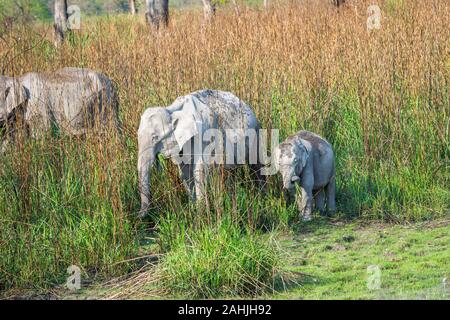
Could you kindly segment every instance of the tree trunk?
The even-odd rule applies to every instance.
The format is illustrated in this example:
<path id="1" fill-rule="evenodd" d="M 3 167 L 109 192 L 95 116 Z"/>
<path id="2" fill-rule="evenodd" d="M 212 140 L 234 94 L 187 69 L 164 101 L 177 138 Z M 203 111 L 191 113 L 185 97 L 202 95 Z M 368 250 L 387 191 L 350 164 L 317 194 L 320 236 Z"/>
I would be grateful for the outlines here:
<path id="1" fill-rule="evenodd" d="M 232 0 L 232 1 L 236 15 L 238 15 L 239 17 L 240 14 L 238 5 L 236 0 Z"/>
<path id="2" fill-rule="evenodd" d="M 345 1 L 346 0 L 333 0 L 333 4 L 338 7 L 342 5 Z"/>
<path id="3" fill-rule="evenodd" d="M 216 9 L 214 3 L 213 5 L 211 0 L 202 0 L 204 8 L 204 16 L 205 20 L 209 20 L 214 16 Z"/>
<path id="4" fill-rule="evenodd" d="M 68 30 L 68 25 L 67 4 L 67 0 L 56 0 L 55 3 L 54 21 L 55 41 L 55 45 L 57 46 L 63 42 L 65 37 L 65 35 Z"/>
<path id="5" fill-rule="evenodd" d="M 129 10 L 131 15 L 135 15 L 136 13 L 135 0 L 130 0 L 128 1 L 129 5 Z"/>
<path id="6" fill-rule="evenodd" d="M 165 28 L 168 24 L 169 14 L 168 6 L 169 0 L 146 0 L 146 6 L 147 10 L 145 16 L 146 14 L 146 19 L 148 23 L 158 29 L 162 24 Z"/>

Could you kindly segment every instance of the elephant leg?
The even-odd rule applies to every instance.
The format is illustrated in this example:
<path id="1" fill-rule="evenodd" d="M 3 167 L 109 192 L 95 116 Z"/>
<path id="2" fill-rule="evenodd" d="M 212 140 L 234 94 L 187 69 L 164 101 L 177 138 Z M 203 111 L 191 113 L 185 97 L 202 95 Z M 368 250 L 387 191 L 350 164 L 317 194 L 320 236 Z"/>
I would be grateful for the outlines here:
<path id="1" fill-rule="evenodd" d="M 0 148 L 0 155 L 4 154 L 9 144 L 9 143 L 8 139 L 4 139 L 6 140 L 3 140 Z"/>
<path id="2" fill-rule="evenodd" d="M 314 183 L 314 176 L 312 168 L 312 162 L 308 161 L 300 176 L 300 180 L 301 202 L 297 195 L 297 205 L 301 216 L 300 218 L 304 221 L 310 221 L 313 207 L 313 194 L 312 194 Z"/>
<path id="3" fill-rule="evenodd" d="M 332 214 L 336 211 L 335 192 L 336 187 L 335 180 L 335 174 L 333 174 L 332 178 L 331 178 L 329 183 L 327 186 L 327 209 L 330 214 Z"/>
<path id="4" fill-rule="evenodd" d="M 193 201 L 195 201 L 195 187 L 193 171 L 193 165 L 189 164 L 185 164 L 183 163 L 179 165 L 181 180 L 182 178 L 183 185 Z"/>
<path id="5" fill-rule="evenodd" d="M 205 197 L 206 179 L 207 173 L 206 171 L 207 167 L 203 161 L 202 159 L 197 159 L 197 163 L 194 164 L 193 175 L 194 175 L 195 189 L 195 196 L 194 200 L 197 200 L 202 201 Z"/>
<path id="6" fill-rule="evenodd" d="M 315 196 L 315 201 L 316 209 L 318 209 L 321 215 L 324 215 L 325 213 L 325 192 L 323 188 L 319 190 Z"/>
<path id="7" fill-rule="evenodd" d="M 301 200 L 297 195 L 297 199 L 296 199 L 299 212 L 303 221 L 311 221 L 312 205 L 313 197 L 312 192 L 312 188 L 302 186 L 300 187 L 301 195 Z"/>

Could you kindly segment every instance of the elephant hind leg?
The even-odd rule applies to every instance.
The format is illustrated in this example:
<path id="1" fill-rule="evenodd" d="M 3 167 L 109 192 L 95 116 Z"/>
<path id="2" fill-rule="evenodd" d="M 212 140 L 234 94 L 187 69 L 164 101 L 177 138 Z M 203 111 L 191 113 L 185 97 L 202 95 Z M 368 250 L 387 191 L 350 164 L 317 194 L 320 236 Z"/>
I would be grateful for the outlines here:
<path id="1" fill-rule="evenodd" d="M 323 188 L 321 188 L 317 193 L 315 196 L 315 201 L 316 209 L 318 209 L 321 215 L 324 215 L 325 213 L 325 192 Z"/>
<path id="2" fill-rule="evenodd" d="M 183 163 L 179 165 L 181 180 L 182 178 L 183 185 L 186 190 L 191 198 L 191 200 L 195 200 L 195 188 L 193 170 L 193 166 L 190 164 L 188 164 Z"/>
<path id="3" fill-rule="evenodd" d="M 333 174 L 332 178 L 331 178 L 329 183 L 327 186 L 327 209 L 330 214 L 334 213 L 336 211 L 335 192 L 336 187 L 335 178 L 335 174 Z"/>

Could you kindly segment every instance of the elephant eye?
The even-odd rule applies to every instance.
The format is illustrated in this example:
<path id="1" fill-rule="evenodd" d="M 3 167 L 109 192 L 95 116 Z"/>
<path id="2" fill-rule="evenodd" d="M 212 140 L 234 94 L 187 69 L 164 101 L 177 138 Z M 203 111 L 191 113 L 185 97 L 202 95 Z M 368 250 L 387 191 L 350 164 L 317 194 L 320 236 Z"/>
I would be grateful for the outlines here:
<path id="1" fill-rule="evenodd" d="M 158 140 L 158 136 L 157 135 L 153 135 L 151 138 L 153 142 L 157 142 Z"/>

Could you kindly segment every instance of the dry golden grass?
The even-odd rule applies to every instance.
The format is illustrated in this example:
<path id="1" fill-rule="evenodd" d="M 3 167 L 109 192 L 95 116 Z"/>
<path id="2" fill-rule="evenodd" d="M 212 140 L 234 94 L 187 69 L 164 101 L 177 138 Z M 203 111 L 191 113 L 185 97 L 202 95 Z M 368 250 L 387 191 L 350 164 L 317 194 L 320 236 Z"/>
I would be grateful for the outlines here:
<path id="1" fill-rule="evenodd" d="M 1 250 L 0 267 L 6 276 L 0 276 L 0 288 L 58 279 L 70 263 L 79 264 L 100 272 L 121 273 L 124 269 L 111 267 L 111 263 L 126 260 L 135 254 L 136 242 L 133 219 L 139 206 L 136 172 L 136 132 L 142 112 L 147 106 L 168 105 L 178 96 L 198 89 L 209 88 L 231 91 L 252 106 L 264 128 L 280 128 L 282 138 L 301 129 L 311 130 L 323 135 L 335 146 L 337 157 L 338 208 L 343 216 L 365 216 L 398 221 L 429 218 L 448 213 L 449 109 L 449 3 L 441 0 L 379 1 L 382 13 L 381 29 L 368 31 L 366 26 L 368 1 L 348 1 L 338 10 L 324 1 L 274 2 L 267 12 L 259 7 L 241 7 L 238 15 L 232 8 L 220 10 L 210 24 L 203 23 L 201 11 L 173 12 L 169 27 L 158 32 L 149 28 L 141 17 L 122 16 L 87 18 L 82 21 L 82 29 L 70 36 L 62 47 L 56 50 L 52 44 L 51 25 L 41 24 L 6 26 L 1 28 L 0 67 L 5 75 L 19 75 L 29 71 L 51 71 L 66 66 L 88 67 L 104 72 L 116 82 L 119 91 L 123 137 L 113 133 L 106 139 L 95 135 L 79 140 L 68 137 L 50 137 L 30 144 L 24 140 L 0 165 L 0 243 L 5 243 Z M 162 200 L 159 213 L 184 211 L 182 188 L 176 181 L 177 171 L 169 166 L 170 180 L 155 176 L 154 197 Z M 221 194 L 258 215 L 270 217 L 288 215 L 276 197 L 235 192 Z M 20 267 L 13 263 L 19 256 L 24 261 Z M 276 180 L 271 178 L 271 190 L 277 190 Z M 224 203 L 216 202 L 213 207 L 222 209 Z M 46 244 L 38 248 L 30 244 L 42 242 Z M 252 204 L 256 198 L 261 204 Z"/>
<path id="2" fill-rule="evenodd" d="M 204 26 L 201 11 L 173 12 L 169 28 L 158 33 L 149 29 L 142 18 L 121 17 L 86 19 L 76 37 L 75 45 L 68 44 L 57 52 L 40 41 L 38 35 L 46 35 L 47 40 L 51 42 L 51 27 L 30 27 L 25 34 L 7 34 L 0 51 L 4 73 L 17 75 L 29 71 L 53 70 L 65 66 L 84 66 L 103 71 L 112 77 L 119 85 L 125 126 L 135 129 L 142 110 L 149 105 L 170 103 L 176 96 L 205 87 L 219 88 L 232 91 L 245 100 L 251 102 L 263 123 L 270 127 L 271 94 L 274 87 L 283 96 L 288 95 L 299 110 L 306 107 L 306 102 L 315 105 L 315 92 L 322 89 L 328 91 L 324 104 L 342 90 L 357 89 L 366 123 L 377 121 L 385 113 L 395 115 L 404 93 L 430 93 L 429 98 L 443 106 L 448 102 L 433 89 L 448 81 L 448 20 L 449 6 L 445 1 L 433 0 L 424 1 L 408 0 L 395 5 L 396 1 L 383 1 L 381 29 L 368 32 L 366 26 L 368 1 L 350 1 L 339 11 L 325 1 L 305 1 L 301 3 L 274 4 L 268 12 L 255 8 L 242 7 L 238 16 L 233 10 L 219 11 L 213 24 Z M 446 128 L 438 127 L 437 131 L 442 138 Z M 316 115 L 319 121 L 324 116 Z"/>

